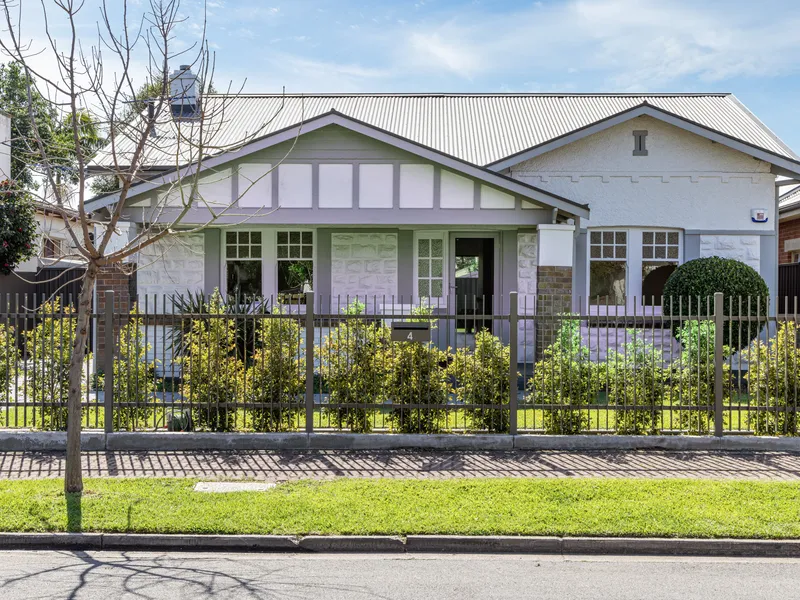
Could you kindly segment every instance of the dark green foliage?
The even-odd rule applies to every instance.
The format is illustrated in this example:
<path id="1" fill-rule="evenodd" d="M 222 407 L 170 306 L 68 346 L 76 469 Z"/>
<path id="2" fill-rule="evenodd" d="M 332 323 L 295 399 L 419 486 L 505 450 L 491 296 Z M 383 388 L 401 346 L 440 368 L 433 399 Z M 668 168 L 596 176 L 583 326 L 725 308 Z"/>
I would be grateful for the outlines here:
<path id="1" fill-rule="evenodd" d="M 15 183 L 5 180 L 0 183 L 0 273 L 6 275 L 12 272 L 19 263 L 35 255 L 35 241 L 37 236 L 34 204 L 29 195 L 17 188 Z"/>
<path id="2" fill-rule="evenodd" d="M 692 260 L 678 267 L 668 279 L 664 289 L 664 314 L 700 317 L 713 315 L 713 297 L 716 292 L 723 292 L 725 299 L 723 312 L 727 315 L 739 315 L 766 316 L 769 294 L 768 286 L 760 275 L 751 267 L 737 260 L 718 257 L 709 257 Z M 726 324 L 724 334 L 724 344 L 731 347 L 734 351 L 747 346 L 757 335 L 763 323 L 733 323 Z"/>

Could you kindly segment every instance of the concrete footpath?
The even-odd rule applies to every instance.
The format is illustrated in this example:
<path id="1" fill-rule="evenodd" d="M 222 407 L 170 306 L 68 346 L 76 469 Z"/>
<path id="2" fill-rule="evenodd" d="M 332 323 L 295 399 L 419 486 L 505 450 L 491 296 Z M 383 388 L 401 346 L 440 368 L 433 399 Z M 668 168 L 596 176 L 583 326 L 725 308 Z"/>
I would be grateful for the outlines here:
<path id="1" fill-rule="evenodd" d="M 187 477 L 205 479 L 251 479 L 276 482 L 304 479 L 329 479 L 340 477 L 435 479 L 495 477 L 540 478 L 576 477 L 736 479 L 778 481 L 800 481 L 800 454 L 787 452 L 649 451 L 612 450 L 600 451 L 442 451 L 420 450 L 362 451 L 332 450 L 303 451 L 87 451 L 82 455 L 85 477 Z M 63 477 L 65 453 L 20 451 L 0 453 L 0 479 L 34 479 Z"/>

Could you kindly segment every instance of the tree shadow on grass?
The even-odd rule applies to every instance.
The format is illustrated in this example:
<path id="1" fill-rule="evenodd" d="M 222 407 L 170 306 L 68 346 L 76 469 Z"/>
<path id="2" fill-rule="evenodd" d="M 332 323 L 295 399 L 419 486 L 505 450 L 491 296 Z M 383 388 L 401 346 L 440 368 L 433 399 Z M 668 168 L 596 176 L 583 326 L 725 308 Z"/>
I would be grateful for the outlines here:
<path id="1" fill-rule="evenodd" d="M 79 492 L 75 493 L 66 493 L 67 525 L 67 532 L 74 533 L 80 533 L 82 530 L 82 493 Z"/>

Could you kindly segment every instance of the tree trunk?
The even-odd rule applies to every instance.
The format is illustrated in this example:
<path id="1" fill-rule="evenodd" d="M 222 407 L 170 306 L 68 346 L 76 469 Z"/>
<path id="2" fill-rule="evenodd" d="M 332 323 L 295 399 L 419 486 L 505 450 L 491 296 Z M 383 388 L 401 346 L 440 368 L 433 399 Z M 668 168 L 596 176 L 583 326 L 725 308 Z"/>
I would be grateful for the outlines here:
<path id="1" fill-rule="evenodd" d="M 98 271 L 97 265 L 90 261 L 87 266 L 78 301 L 76 330 L 69 367 L 69 382 L 67 428 L 67 447 L 65 473 L 65 493 L 80 493 L 83 489 L 82 476 L 80 439 L 81 435 L 81 402 L 82 396 L 81 392 L 83 368 L 92 311 L 92 298 Z"/>

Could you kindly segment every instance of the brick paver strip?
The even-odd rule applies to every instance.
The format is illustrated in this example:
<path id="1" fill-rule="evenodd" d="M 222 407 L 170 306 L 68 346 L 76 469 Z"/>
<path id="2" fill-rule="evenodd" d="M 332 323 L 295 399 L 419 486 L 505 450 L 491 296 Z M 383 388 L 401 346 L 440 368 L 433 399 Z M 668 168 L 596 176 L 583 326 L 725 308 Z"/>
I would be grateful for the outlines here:
<path id="1" fill-rule="evenodd" d="M 699 452 L 637 451 L 575 452 L 549 451 L 532 452 L 324 451 L 250 451 L 246 452 L 87 452 L 83 454 L 84 470 L 87 477 L 194 477 L 206 479 L 247 478 L 274 482 L 301 479 L 328 479 L 336 477 L 408 478 L 429 479 L 490 477 L 553 478 L 561 477 L 746 479 L 800 481 L 800 454 L 769 452 Z M 63 477 L 64 453 L 10 452 L 0 454 L 0 479 L 29 479 Z"/>

